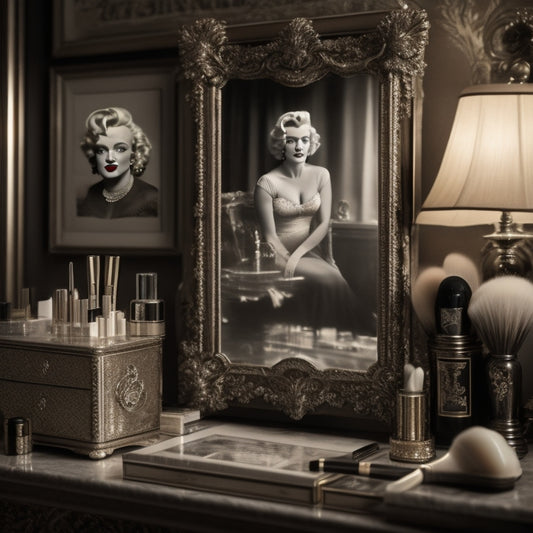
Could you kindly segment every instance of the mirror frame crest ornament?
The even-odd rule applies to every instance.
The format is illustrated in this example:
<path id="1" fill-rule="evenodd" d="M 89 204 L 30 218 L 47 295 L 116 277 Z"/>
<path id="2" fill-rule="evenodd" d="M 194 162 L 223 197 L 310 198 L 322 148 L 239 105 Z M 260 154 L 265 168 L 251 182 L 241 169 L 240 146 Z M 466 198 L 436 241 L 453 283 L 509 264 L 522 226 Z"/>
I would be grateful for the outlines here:
<path id="1" fill-rule="evenodd" d="M 205 414 L 223 410 L 230 406 L 248 406 L 252 402 L 270 406 L 297 420 L 309 414 L 348 408 L 350 415 L 373 419 L 390 424 L 395 406 L 395 393 L 411 348 L 410 280 L 413 162 L 411 137 L 414 129 L 412 119 L 416 91 L 425 67 L 423 56 L 428 40 L 429 24 L 425 10 L 400 10 L 313 19 L 298 18 L 291 21 L 239 27 L 231 27 L 213 19 L 203 19 L 180 29 L 179 46 L 183 76 L 189 83 L 188 96 L 195 124 L 194 201 L 192 208 L 191 264 L 185 267 L 185 294 L 186 336 L 180 347 L 179 380 L 179 403 L 197 407 Z M 332 369 L 320 370 L 305 360 L 293 358 L 283 360 L 272 367 L 232 364 L 221 351 L 220 281 L 221 127 L 222 88 L 231 79 L 255 80 L 267 78 L 289 87 L 302 87 L 331 74 L 345 77 L 367 72 L 378 77 L 380 89 L 379 202 L 378 361 L 365 372 Z"/>

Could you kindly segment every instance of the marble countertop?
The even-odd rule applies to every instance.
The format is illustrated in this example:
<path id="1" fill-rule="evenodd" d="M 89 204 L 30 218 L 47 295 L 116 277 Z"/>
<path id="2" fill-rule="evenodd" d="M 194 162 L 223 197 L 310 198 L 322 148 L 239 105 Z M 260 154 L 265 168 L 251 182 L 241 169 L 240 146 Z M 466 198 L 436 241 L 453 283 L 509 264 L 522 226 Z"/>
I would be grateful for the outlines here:
<path id="1" fill-rule="evenodd" d="M 94 461 L 69 452 L 37 446 L 31 454 L 24 456 L 12 456 L 0 455 L 0 498 L 25 503 L 64 508 L 107 516 L 114 519 L 125 519 L 162 527 L 174 527 L 178 525 L 186 530 L 207 532 L 252 530 L 256 533 L 264 531 L 346 532 L 354 530 L 411 533 L 414 529 L 389 523 L 384 517 L 362 514 L 353 514 L 324 510 L 319 507 L 299 506 L 176 488 L 153 484 L 122 480 L 122 455 L 126 450 L 118 451 L 106 459 Z"/>
<path id="2" fill-rule="evenodd" d="M 372 514 L 338 512 L 315 506 L 293 505 L 124 480 L 122 476 L 122 454 L 133 448 L 120 449 L 106 459 L 95 461 L 68 451 L 38 446 L 29 455 L 13 456 L 0 455 L 0 499 L 24 504 L 54 507 L 169 528 L 179 526 L 188 531 L 214 532 L 219 531 L 290 532 L 324 532 L 373 531 L 407 533 L 435 530 L 435 526 L 485 531 L 501 531 L 503 525 L 512 526 L 512 531 L 532 531 L 533 524 L 533 461 L 528 454 L 522 461 L 524 473 L 514 490 L 502 493 L 476 493 L 448 487 L 422 486 L 402 494 L 388 494 L 383 504 L 374 509 Z"/>
<path id="3" fill-rule="evenodd" d="M 453 487 L 424 485 L 404 493 L 386 493 L 385 504 L 388 516 L 400 519 L 404 517 L 415 523 L 433 524 L 449 528 L 460 525 L 467 530 L 494 531 L 532 532 L 533 527 L 533 450 L 530 444 L 528 454 L 520 461 L 523 473 L 520 479 L 516 482 L 513 490 L 501 492 L 475 492 Z"/>

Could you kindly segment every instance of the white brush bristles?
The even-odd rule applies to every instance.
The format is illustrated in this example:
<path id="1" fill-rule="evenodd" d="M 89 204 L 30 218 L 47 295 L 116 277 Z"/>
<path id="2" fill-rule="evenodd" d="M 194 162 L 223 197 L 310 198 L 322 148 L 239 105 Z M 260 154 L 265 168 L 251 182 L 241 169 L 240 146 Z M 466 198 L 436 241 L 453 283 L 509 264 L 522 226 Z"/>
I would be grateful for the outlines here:
<path id="1" fill-rule="evenodd" d="M 479 286 L 481 282 L 479 270 L 471 259 L 462 254 L 454 252 L 447 255 L 444 260 L 442 266 L 448 277 L 449 276 L 458 276 L 465 280 L 469 285 L 472 292 L 474 292 Z"/>
<path id="2" fill-rule="evenodd" d="M 428 335 L 432 335 L 436 332 L 435 313 L 435 303 L 440 283 L 448 276 L 442 267 L 429 267 L 422 271 L 413 284 L 412 291 L 412 301 L 413 307 L 425 331 Z"/>
<path id="3" fill-rule="evenodd" d="M 478 334 L 490 353 L 497 355 L 516 355 L 524 341 L 533 323 L 533 284 L 525 278 L 514 276 L 498 276 L 484 283 L 473 293 L 468 310 L 468 314 Z"/>

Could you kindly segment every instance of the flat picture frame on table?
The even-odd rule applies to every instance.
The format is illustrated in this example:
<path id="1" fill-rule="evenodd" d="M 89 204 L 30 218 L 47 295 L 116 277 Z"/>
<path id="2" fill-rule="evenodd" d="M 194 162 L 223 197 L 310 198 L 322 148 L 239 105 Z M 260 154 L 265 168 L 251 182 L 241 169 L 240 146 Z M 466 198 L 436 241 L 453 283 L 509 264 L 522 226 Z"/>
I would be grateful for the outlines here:
<path id="1" fill-rule="evenodd" d="M 75 252 L 117 250 L 123 252 L 161 253 L 178 253 L 178 187 L 177 96 L 176 67 L 170 62 L 128 65 L 122 62 L 102 65 L 64 66 L 53 68 L 51 73 L 49 246 L 50 252 Z M 158 190 L 156 215 L 148 216 L 130 216 L 106 218 L 84 214 L 80 207 L 90 188 L 103 178 L 94 173 L 81 145 L 86 132 L 86 119 L 94 110 L 118 106 L 129 111 L 135 124 L 139 126 L 148 138 L 152 146 L 150 158 L 140 179 Z"/>

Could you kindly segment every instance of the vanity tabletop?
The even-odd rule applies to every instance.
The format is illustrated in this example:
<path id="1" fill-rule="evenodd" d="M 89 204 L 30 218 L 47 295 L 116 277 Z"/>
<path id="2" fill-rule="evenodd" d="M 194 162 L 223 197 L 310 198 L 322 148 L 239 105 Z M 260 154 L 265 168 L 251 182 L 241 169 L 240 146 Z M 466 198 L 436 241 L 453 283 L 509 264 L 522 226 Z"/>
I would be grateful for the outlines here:
<path id="1" fill-rule="evenodd" d="M 533 447 L 529 444 L 529 452 L 520 462 L 523 473 L 520 479 L 516 481 L 514 489 L 501 492 L 490 492 L 472 491 L 449 486 L 423 485 L 403 493 L 387 493 L 384 500 L 387 515 L 390 519 L 407 520 L 411 523 L 419 523 L 452 530 L 457 529 L 471 531 L 502 532 L 533 532 Z"/>
<path id="2" fill-rule="evenodd" d="M 102 520 L 130 524 L 134 522 L 143 524 L 143 531 L 165 531 L 175 529 L 182 531 L 221 532 L 251 531 L 255 533 L 272 532 L 325 532 L 372 531 L 400 533 L 434 531 L 438 528 L 475 531 L 533 531 L 533 460 L 529 454 L 522 460 L 523 475 L 511 491 L 496 493 L 472 492 L 456 488 L 425 485 L 400 494 L 389 494 L 370 512 L 344 512 L 325 509 L 318 505 L 294 505 L 172 487 L 123 479 L 122 455 L 140 447 L 125 448 L 102 460 L 94 461 L 65 450 L 36 446 L 29 455 L 12 456 L 0 455 L 0 524 L 6 524 L 6 520 L 27 520 L 28 512 L 23 508 L 49 509 L 45 514 L 57 521 L 59 516 L 72 521 L 72 512 L 86 519 L 96 515 L 102 528 Z M 123 526 L 119 531 L 132 530 Z"/>

